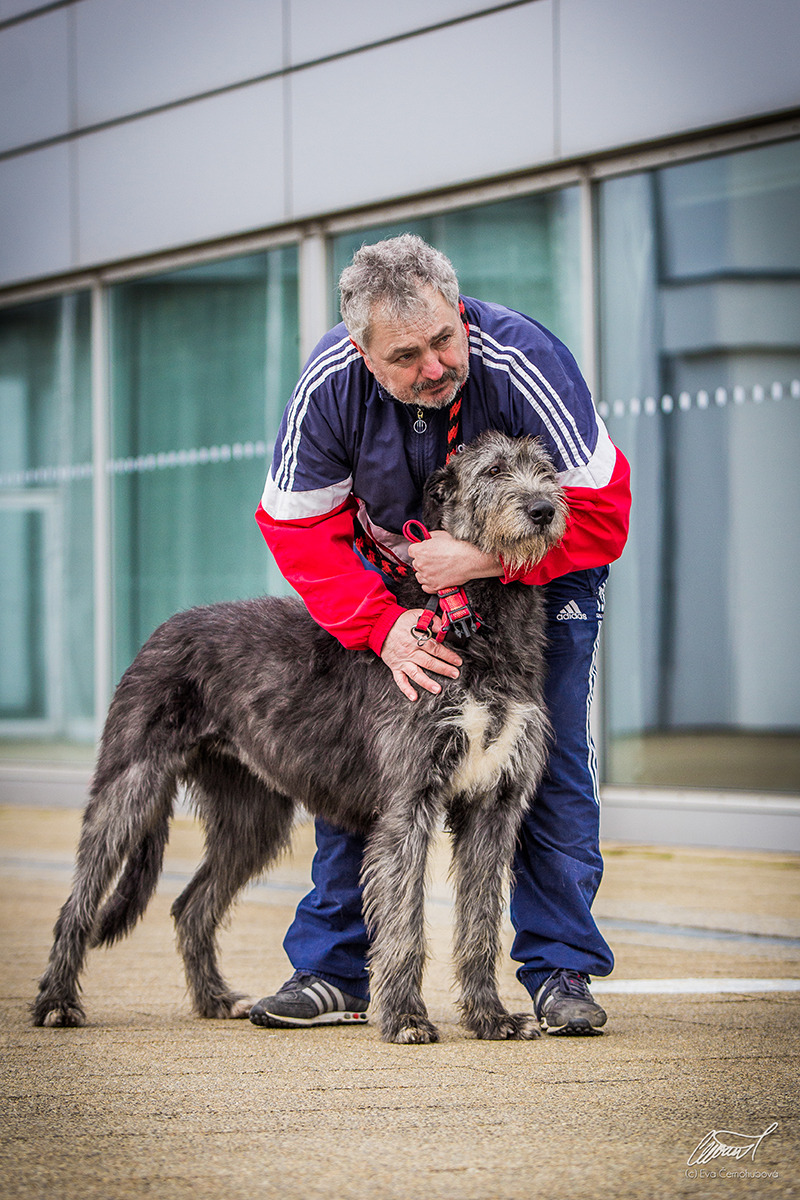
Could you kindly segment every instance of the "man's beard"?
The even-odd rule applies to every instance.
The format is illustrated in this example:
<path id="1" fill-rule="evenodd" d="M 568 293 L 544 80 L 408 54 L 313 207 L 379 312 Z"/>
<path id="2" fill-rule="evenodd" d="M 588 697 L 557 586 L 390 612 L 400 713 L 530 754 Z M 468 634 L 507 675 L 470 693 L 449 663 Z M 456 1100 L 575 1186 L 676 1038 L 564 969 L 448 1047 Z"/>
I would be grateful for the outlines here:
<path id="1" fill-rule="evenodd" d="M 440 379 L 417 384 L 412 386 L 411 390 L 413 399 L 404 401 L 409 404 L 415 404 L 421 407 L 438 409 L 447 407 L 451 404 L 466 381 L 468 374 L 468 368 L 462 376 L 454 367 L 445 371 Z M 442 395 L 434 396 L 429 394 L 436 391 L 446 383 L 451 385 Z"/>

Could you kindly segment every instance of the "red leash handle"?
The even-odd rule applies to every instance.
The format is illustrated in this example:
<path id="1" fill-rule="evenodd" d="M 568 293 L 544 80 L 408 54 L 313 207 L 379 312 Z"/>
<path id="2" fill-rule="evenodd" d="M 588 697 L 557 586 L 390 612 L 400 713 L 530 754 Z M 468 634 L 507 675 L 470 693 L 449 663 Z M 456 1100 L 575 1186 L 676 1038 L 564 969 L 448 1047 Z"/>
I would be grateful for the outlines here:
<path id="1" fill-rule="evenodd" d="M 424 524 L 420 520 L 413 519 L 406 522 L 403 527 L 403 534 L 409 542 L 417 543 L 431 539 L 431 535 Z"/>
<path id="2" fill-rule="evenodd" d="M 438 597 L 432 597 L 421 614 L 417 623 L 411 630 L 412 635 L 416 636 L 418 644 L 421 648 L 433 635 L 432 625 L 438 604 Z M 420 521 L 413 519 L 406 522 L 403 527 L 403 534 L 409 542 L 418 543 L 426 540 L 430 540 L 431 536 L 425 525 Z M 437 641 L 441 639 L 437 634 Z"/>
<path id="3" fill-rule="evenodd" d="M 482 623 L 479 616 L 473 612 L 462 587 L 447 587 L 438 592 L 437 603 L 433 608 L 429 602 L 412 631 L 417 636 L 420 647 L 433 636 L 431 628 L 435 612 L 435 607 L 442 606 L 442 625 L 436 637 L 436 642 L 441 643 L 451 628 L 460 638 L 465 640 L 478 630 Z M 413 519 L 406 522 L 403 527 L 403 534 L 409 542 L 417 543 L 431 539 L 431 534 L 421 521 Z"/>

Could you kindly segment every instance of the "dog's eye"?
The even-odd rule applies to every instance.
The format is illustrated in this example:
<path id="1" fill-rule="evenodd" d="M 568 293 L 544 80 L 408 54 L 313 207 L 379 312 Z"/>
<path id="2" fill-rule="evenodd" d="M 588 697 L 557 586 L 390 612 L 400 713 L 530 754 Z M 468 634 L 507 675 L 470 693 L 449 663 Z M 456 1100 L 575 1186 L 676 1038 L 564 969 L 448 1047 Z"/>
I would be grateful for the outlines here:
<path id="1" fill-rule="evenodd" d="M 496 463 L 489 467 L 486 473 L 490 476 L 496 476 L 501 473 L 502 469 L 501 465 Z"/>

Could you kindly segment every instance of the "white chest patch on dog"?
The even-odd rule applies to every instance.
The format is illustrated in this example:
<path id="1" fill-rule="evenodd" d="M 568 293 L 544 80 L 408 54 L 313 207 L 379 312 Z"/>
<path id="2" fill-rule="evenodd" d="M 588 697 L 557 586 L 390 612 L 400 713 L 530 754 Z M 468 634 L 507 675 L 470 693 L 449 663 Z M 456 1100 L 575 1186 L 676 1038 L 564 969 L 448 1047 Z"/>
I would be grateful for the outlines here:
<path id="1" fill-rule="evenodd" d="M 503 724 L 495 736 L 487 743 L 487 735 L 492 717 L 488 706 L 468 698 L 462 710 L 453 720 L 453 725 L 462 729 L 466 735 L 468 743 L 467 752 L 452 780 L 452 793 L 485 791 L 495 787 L 502 772 L 512 758 L 515 748 L 532 708 L 528 705 L 517 703 L 508 705 Z"/>

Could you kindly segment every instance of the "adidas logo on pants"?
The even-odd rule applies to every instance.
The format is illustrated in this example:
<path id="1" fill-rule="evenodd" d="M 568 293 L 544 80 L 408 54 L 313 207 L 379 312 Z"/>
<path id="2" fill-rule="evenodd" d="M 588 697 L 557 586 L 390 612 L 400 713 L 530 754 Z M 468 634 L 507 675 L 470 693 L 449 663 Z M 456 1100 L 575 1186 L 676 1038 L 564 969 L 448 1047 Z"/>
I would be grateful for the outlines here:
<path id="1" fill-rule="evenodd" d="M 587 616 L 581 610 L 575 601 L 571 599 L 561 610 L 556 616 L 556 620 L 587 620 Z"/>

